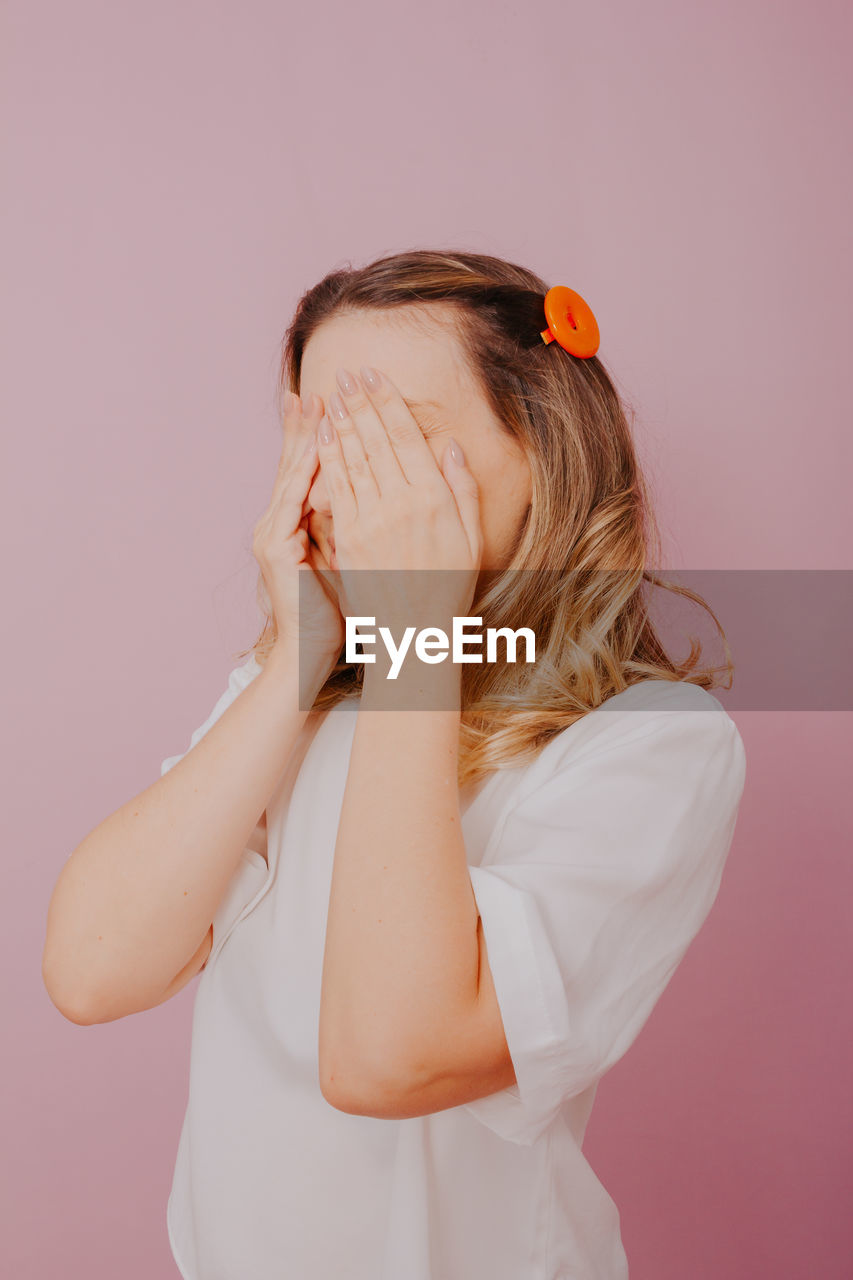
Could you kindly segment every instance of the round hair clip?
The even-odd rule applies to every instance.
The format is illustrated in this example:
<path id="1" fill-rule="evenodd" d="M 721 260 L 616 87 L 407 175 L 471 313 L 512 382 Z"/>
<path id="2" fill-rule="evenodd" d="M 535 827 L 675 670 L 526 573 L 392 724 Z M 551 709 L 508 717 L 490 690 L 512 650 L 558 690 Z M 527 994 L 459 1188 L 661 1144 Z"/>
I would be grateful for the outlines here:
<path id="1" fill-rule="evenodd" d="M 575 291 L 566 286 L 556 285 L 548 290 L 544 299 L 544 309 L 548 327 L 540 333 L 545 344 L 556 340 L 560 346 L 577 357 L 588 358 L 596 354 L 600 341 L 599 328 L 595 317 L 587 302 Z"/>

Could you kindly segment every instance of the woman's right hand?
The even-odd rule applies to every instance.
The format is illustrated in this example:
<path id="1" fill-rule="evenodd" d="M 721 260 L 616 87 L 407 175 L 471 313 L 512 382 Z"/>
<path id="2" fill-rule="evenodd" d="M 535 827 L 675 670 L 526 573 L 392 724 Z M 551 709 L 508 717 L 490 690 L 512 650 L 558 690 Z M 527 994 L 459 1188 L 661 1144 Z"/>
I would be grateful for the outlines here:
<path id="1" fill-rule="evenodd" d="M 318 464 L 316 433 L 321 407 L 316 396 L 311 396 L 307 413 L 303 413 L 301 400 L 295 395 L 284 415 L 283 444 L 270 504 L 254 527 L 252 551 L 260 567 L 276 627 L 276 644 L 304 654 L 309 661 L 321 664 L 330 671 L 340 654 L 344 640 L 344 623 L 331 581 L 331 571 L 320 562 L 317 551 L 307 532 L 308 495 Z"/>

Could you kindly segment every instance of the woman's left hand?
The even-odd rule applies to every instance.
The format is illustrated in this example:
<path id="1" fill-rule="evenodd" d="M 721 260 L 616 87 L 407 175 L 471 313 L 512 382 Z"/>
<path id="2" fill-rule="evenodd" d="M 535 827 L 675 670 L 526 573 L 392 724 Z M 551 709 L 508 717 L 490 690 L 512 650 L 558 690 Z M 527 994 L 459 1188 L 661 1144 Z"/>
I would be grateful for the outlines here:
<path id="1" fill-rule="evenodd" d="M 380 386 L 372 391 L 350 372 L 354 393 L 337 395 L 346 415 L 342 419 L 331 406 L 325 421 L 333 423 L 332 439 L 325 443 L 318 430 L 318 455 L 332 510 L 336 560 L 343 582 L 347 615 L 375 616 L 380 625 L 392 621 L 407 626 L 442 626 L 454 616 L 466 615 L 474 594 L 483 551 L 478 486 L 455 441 L 460 461 L 455 460 L 449 443 L 439 464 L 400 392 L 386 375 L 379 373 Z M 429 570 L 433 573 L 349 573 L 362 570 Z"/>

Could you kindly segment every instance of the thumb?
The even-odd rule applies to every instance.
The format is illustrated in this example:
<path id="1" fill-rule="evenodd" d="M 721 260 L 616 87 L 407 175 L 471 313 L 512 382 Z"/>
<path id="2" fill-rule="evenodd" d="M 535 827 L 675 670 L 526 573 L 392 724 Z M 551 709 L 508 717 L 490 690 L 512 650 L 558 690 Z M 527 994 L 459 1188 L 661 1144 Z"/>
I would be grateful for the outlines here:
<path id="1" fill-rule="evenodd" d="M 479 505 L 479 486 L 465 459 L 464 454 L 458 442 L 452 436 L 442 458 L 442 473 L 455 498 L 461 521 L 475 558 L 479 558 L 481 547 L 481 531 Z"/>

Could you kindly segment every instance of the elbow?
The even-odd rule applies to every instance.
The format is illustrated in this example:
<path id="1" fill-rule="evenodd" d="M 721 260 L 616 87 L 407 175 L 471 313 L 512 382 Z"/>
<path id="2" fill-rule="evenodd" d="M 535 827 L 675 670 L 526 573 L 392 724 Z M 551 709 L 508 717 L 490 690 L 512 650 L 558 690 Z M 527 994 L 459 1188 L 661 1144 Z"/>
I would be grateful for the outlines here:
<path id="1" fill-rule="evenodd" d="M 324 1100 L 335 1109 L 352 1113 L 356 1097 L 356 1093 L 352 1076 L 352 1055 L 342 1054 L 333 1045 L 321 1018 L 318 1061 L 319 1087 Z"/>
<path id="2" fill-rule="evenodd" d="M 116 1006 L 115 998 L 110 998 L 103 989 L 83 980 L 81 976 L 67 960 L 46 946 L 42 958 L 41 972 L 43 985 L 54 1007 L 69 1021 L 77 1025 L 92 1025 L 114 1020 L 130 1010 Z"/>
<path id="3" fill-rule="evenodd" d="M 54 1007 L 69 1021 L 77 1025 L 89 1025 L 102 1020 L 99 1015 L 90 982 L 85 982 L 81 964 L 83 953 L 79 938 L 71 927 L 72 923 L 61 891 L 61 876 L 49 904 L 41 962 L 42 983 Z"/>
<path id="4" fill-rule="evenodd" d="M 411 1113 L 406 1108 L 407 1103 L 400 1097 L 399 1085 L 353 1078 L 352 1074 L 346 1075 L 333 1071 L 320 1069 L 320 1088 L 324 1100 L 335 1109 L 348 1114 L 380 1119 L 400 1118 Z"/>
<path id="5" fill-rule="evenodd" d="M 379 1055 L 381 1065 L 377 1065 L 376 1055 L 371 1056 L 358 1049 L 344 1049 L 338 1046 L 333 1050 L 321 1034 L 319 1060 L 319 1086 L 324 1100 L 335 1109 L 350 1114 L 382 1119 L 400 1117 L 409 1114 L 405 1072 L 394 1068 L 394 1061 L 387 1055 Z"/>
<path id="6" fill-rule="evenodd" d="M 319 1076 L 321 1093 L 325 1101 L 334 1109 L 351 1114 L 360 1114 L 358 1096 L 353 1089 L 352 1084 L 333 1071 L 329 1071 L 321 1066 Z"/>
<path id="7" fill-rule="evenodd" d="M 68 983 L 47 959 L 43 956 L 42 967 L 42 980 L 46 991 L 54 1007 L 69 1021 L 77 1025 L 91 1025 L 103 1020 L 98 1014 L 94 1001 L 86 997 L 85 993 L 72 983 Z"/>

